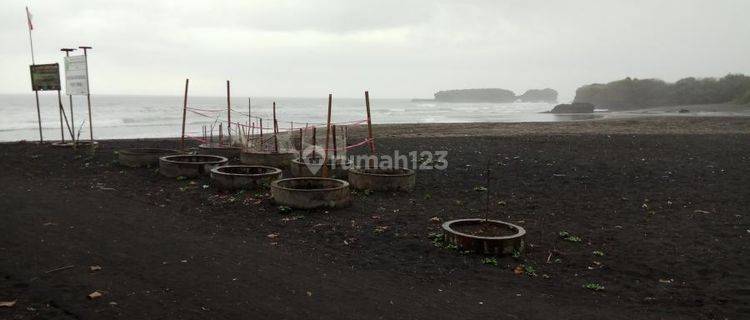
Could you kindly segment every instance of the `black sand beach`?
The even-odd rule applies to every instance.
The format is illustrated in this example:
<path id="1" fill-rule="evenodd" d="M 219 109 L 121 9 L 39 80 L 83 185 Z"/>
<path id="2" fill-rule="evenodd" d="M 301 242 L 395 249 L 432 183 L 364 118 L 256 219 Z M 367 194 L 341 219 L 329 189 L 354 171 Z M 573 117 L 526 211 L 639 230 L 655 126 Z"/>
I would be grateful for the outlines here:
<path id="1" fill-rule="evenodd" d="M 663 117 L 540 124 L 385 125 L 375 127 L 379 152 L 448 150 L 447 171 L 418 171 L 416 189 L 410 193 L 357 193 L 350 208 L 328 211 L 280 213 L 264 193 L 219 193 L 206 179 L 182 180 L 164 178 L 153 169 L 128 169 L 116 164 L 114 150 L 129 147 L 176 147 L 176 140 L 105 140 L 95 155 L 26 142 L 0 144 L 0 301 L 17 301 L 13 308 L 0 308 L 0 319 L 225 319 L 248 318 L 305 319 L 465 319 L 740 319 L 750 314 L 750 258 L 746 255 L 750 236 L 750 118 L 676 118 Z M 434 220 L 483 216 L 485 205 L 484 194 L 474 189 L 485 184 L 482 174 L 489 159 L 493 172 L 489 217 L 516 223 L 528 229 L 528 251 L 520 257 L 498 257 L 496 266 L 482 262 L 482 257 L 435 246 L 428 235 L 441 229 Z M 533 266 L 534 274 L 514 274 L 517 265 Z M 578 237 L 580 242 L 567 241 L 559 236 L 561 230 Z M 90 301 L 87 294 L 99 290 L 103 297 Z M 604 287 L 597 292 L 583 287 L 594 284 Z M 91 265 L 102 266 L 100 271 L 89 271 Z"/>

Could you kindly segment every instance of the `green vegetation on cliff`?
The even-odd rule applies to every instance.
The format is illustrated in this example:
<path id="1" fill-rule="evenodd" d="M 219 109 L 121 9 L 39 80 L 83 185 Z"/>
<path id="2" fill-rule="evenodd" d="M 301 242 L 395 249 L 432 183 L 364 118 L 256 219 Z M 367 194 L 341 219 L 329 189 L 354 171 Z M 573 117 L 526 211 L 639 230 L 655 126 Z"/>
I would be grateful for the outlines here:
<path id="1" fill-rule="evenodd" d="M 591 103 L 600 108 L 606 108 L 611 110 L 644 108 L 657 106 L 707 104 L 734 102 L 739 103 L 750 103 L 750 77 L 740 74 L 730 74 L 722 78 L 685 78 L 671 84 L 658 79 L 634 79 L 628 78 L 604 84 L 593 84 L 584 86 L 577 89 L 574 101 Z"/>

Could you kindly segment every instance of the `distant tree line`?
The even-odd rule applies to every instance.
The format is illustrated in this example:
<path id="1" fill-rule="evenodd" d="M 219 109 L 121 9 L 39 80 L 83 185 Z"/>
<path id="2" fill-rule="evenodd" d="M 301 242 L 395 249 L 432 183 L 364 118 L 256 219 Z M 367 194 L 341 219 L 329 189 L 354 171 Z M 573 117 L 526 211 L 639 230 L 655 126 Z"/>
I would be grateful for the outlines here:
<path id="1" fill-rule="evenodd" d="M 593 104 L 599 108 L 614 109 L 630 109 L 661 106 L 722 103 L 732 102 L 745 104 L 750 102 L 750 77 L 740 74 L 730 74 L 722 78 L 697 78 L 691 77 L 682 79 L 674 83 L 670 83 L 657 79 L 634 79 L 628 78 L 604 84 L 593 84 L 584 86 L 577 89 L 574 102 L 584 102 Z"/>

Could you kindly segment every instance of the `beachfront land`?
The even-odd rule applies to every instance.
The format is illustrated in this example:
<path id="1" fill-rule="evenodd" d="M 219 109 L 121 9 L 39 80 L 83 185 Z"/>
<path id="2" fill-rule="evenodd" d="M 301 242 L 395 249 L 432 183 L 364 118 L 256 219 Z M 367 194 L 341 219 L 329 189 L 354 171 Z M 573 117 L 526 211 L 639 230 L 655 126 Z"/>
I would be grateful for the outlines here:
<path id="1" fill-rule="evenodd" d="M 206 178 L 172 179 L 160 176 L 155 168 L 126 168 L 117 164 L 115 150 L 130 147 L 177 147 L 177 140 L 104 140 L 95 155 L 26 142 L 1 143 L 0 184 L 0 291 L 17 299 L 25 308 L 0 308 L 0 319 L 143 318 L 338 318 L 611 319 L 738 319 L 750 313 L 748 242 L 750 235 L 750 117 L 671 117 L 663 116 L 553 123 L 410 125 L 376 125 L 378 152 L 448 150 L 448 170 L 419 171 L 413 192 L 354 193 L 351 207 L 344 209 L 282 212 L 270 201 L 268 192 L 218 192 Z M 518 224 L 528 230 L 525 254 L 491 257 L 457 251 L 434 238 L 444 220 L 483 216 L 487 203 L 481 191 L 488 158 L 492 168 L 490 217 Z M 365 138 L 365 132 L 352 132 L 352 142 Z M 97 290 L 102 296 L 91 300 L 86 296 Z"/>

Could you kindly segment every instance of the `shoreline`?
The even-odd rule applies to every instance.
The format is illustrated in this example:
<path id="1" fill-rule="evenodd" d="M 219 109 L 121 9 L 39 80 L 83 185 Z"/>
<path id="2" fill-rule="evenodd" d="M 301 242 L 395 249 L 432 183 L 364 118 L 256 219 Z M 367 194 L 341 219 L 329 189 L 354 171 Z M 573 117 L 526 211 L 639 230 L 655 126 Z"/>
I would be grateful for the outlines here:
<path id="1" fill-rule="evenodd" d="M 697 116 L 644 115 L 633 117 L 611 117 L 607 118 L 558 122 L 487 122 L 465 123 L 436 123 L 388 124 L 373 124 L 374 137 L 415 137 L 510 136 L 566 135 L 627 134 L 641 135 L 670 134 L 750 134 L 750 117 L 724 116 Z M 146 138 L 127 138 L 101 139 L 95 140 L 100 142 L 113 141 L 177 141 L 180 137 L 150 137 Z M 357 137 L 365 135 L 365 125 L 360 125 L 349 130 L 350 136 Z M 2 141 L 0 144 L 12 144 L 21 142 L 38 143 L 34 140 L 18 140 L 16 141 Z M 45 140 L 46 143 L 58 140 Z"/>

